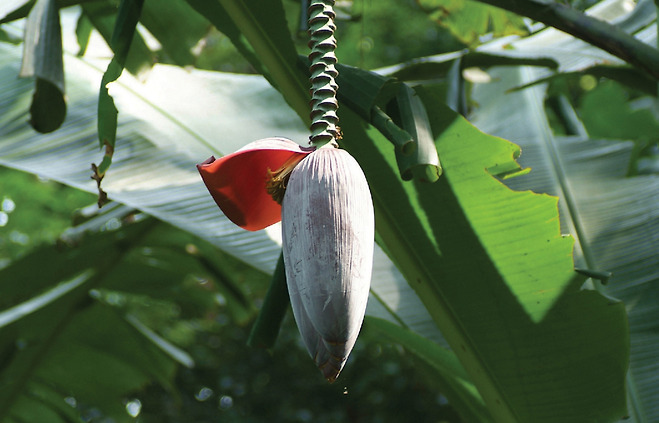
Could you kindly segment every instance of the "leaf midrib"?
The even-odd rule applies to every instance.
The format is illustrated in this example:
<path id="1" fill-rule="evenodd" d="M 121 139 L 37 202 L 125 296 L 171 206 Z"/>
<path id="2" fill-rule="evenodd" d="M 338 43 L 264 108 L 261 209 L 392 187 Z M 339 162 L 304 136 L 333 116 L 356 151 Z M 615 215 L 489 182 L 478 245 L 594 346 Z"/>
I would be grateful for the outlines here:
<path id="1" fill-rule="evenodd" d="M 387 241 L 388 245 L 403 245 L 396 257 L 396 265 L 403 273 L 407 269 L 417 269 L 423 279 L 423 283 L 419 284 L 408 282 L 423 303 L 438 327 L 445 327 L 448 320 L 455 329 L 452 333 L 453 337 L 459 339 L 458 345 L 463 345 L 473 358 L 469 366 L 464 366 L 473 372 L 477 372 L 483 376 L 482 380 L 486 380 L 486 384 L 480 384 L 479 388 L 487 387 L 488 392 L 492 392 L 499 398 L 504 398 L 501 392 L 484 362 L 480 359 L 474 344 L 467 335 L 456 314 L 445 300 L 443 294 L 436 288 L 436 284 L 430 282 L 434 279 L 432 274 L 422 259 L 416 255 L 407 253 L 415 250 L 403 235 L 403 231 L 396 224 L 396 219 L 387 210 L 386 203 L 380 198 L 375 190 L 372 194 L 376 216 L 376 221 L 379 225 L 378 231 L 384 239 L 384 234 L 391 233 L 393 240 Z M 520 421 L 515 414 L 508 401 L 503 401 L 499 408 L 488 407 L 496 421 L 514 423 Z M 408 281 L 416 280 L 412 275 L 405 275 Z M 412 263 L 411 266 L 400 264 L 406 262 Z M 484 399 L 489 397 L 480 392 Z M 400 257 L 402 252 L 405 257 Z M 462 360 L 466 354 L 462 354 Z"/>

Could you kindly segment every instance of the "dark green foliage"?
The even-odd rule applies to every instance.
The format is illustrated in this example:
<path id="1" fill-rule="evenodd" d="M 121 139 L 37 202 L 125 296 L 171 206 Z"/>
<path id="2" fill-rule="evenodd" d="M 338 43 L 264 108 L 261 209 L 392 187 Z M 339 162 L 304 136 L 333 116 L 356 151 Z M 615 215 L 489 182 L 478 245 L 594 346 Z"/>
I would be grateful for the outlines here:
<path id="1" fill-rule="evenodd" d="M 139 396 L 143 404 L 144 422 L 183 423 L 188 422 L 209 423 L 219 420 L 230 422 L 259 422 L 264 421 L 287 422 L 385 422 L 396 423 L 410 419 L 421 422 L 430 415 L 448 422 L 460 422 L 445 400 L 423 376 L 414 369 L 415 361 L 401 349 L 375 339 L 365 337 L 359 342 L 341 379 L 332 385 L 315 375 L 317 371 L 298 339 L 299 335 L 291 315 L 285 321 L 276 345 L 270 353 L 259 349 L 244 349 L 249 328 L 236 326 L 223 315 L 210 325 L 210 329 L 198 333 L 192 353 L 198 365 L 193 369 L 183 369 L 177 377 L 178 402 L 170 402 L 169 395 L 155 385 Z"/>
<path id="2" fill-rule="evenodd" d="M 656 160 L 657 148 L 659 144 L 659 120 L 650 108 L 642 107 L 644 103 L 648 103 L 648 98 L 638 97 L 613 81 L 606 81 L 584 95 L 578 111 L 588 134 L 595 138 L 634 140 L 635 144 L 634 160 L 630 165 L 630 174 L 638 174 L 637 161 L 642 158 L 650 160 Z M 602 108 L 601 104 L 607 104 L 607 108 Z M 651 172 L 652 168 L 646 171 Z M 637 98 L 629 98 L 633 96 Z"/>
<path id="3" fill-rule="evenodd" d="M 8 169 L 3 167 L 0 171 L 0 212 L 4 216 L 0 218 L 5 223 L 0 226 L 0 267 L 6 266 L 10 261 L 18 258 L 37 246 L 53 243 L 72 222 L 72 213 L 94 202 L 94 196 L 86 192 L 70 189 L 60 184 L 45 180 L 40 182 L 37 176 L 26 173 Z"/>
<path id="4" fill-rule="evenodd" d="M 329 385 L 321 378 L 302 347 L 291 314 L 285 320 L 277 342 L 270 351 L 247 348 L 247 336 L 255 315 L 252 303 L 263 296 L 269 277 L 248 269 L 198 239 L 148 218 L 138 218 L 126 209 L 110 208 L 107 214 L 84 221 L 88 230 L 66 230 L 58 245 L 33 246 L 33 251 L 0 271 L 1 309 L 5 310 L 58 286 L 53 281 L 68 280 L 88 268 L 98 269 L 42 309 L 14 323 L 0 327 L 0 377 L 5 385 L 0 409 L 7 416 L 29 416 L 44 422 L 77 421 L 78 414 L 95 422 L 111 416 L 115 421 L 132 421 L 127 410 L 138 413 L 141 422 L 212 422 L 220 415 L 223 421 L 365 421 L 398 422 L 409 417 L 421 421 L 426 415 L 445 416 L 446 421 L 459 421 L 443 397 L 414 370 L 414 360 L 401 349 L 367 336 L 360 341 L 339 384 Z M 57 185 L 27 180 L 19 185 L 34 196 L 33 202 L 48 204 L 47 193 L 57 189 L 58 196 L 78 196 L 88 202 L 91 196 Z M 62 229 L 72 209 L 60 206 L 46 222 Z M 33 339 L 43 339 L 49 347 L 40 354 L 30 354 Z M 4 169 L 2 181 L 19 181 L 24 174 Z M 165 347 L 148 334 L 152 331 L 162 340 L 187 351 L 189 355 Z M 25 210 L 24 196 L 14 197 L 18 214 Z M 40 231 L 40 225 L 24 227 L 31 237 Z M 10 284 L 16 280 L 30 280 L 30 284 Z M 13 378 L 20 369 L 24 376 Z M 116 220 L 115 211 L 125 218 Z"/>

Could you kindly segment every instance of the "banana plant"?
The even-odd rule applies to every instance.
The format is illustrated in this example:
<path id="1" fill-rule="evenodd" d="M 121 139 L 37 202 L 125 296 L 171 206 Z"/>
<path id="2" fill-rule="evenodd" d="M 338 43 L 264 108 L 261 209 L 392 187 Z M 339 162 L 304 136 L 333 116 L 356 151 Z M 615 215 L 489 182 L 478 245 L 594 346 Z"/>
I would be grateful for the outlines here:
<path id="1" fill-rule="evenodd" d="M 339 89 L 341 125 L 344 137 L 341 143 L 363 167 L 373 195 L 378 246 L 365 328 L 401 343 L 431 365 L 441 386 L 466 421 L 614 421 L 626 415 L 625 398 L 628 353 L 626 313 L 622 303 L 582 287 L 586 278 L 575 272 L 572 256 L 573 239 L 560 229 L 557 197 L 511 190 L 502 182 L 525 172 L 516 161 L 520 148 L 502 139 L 486 135 L 445 105 L 444 91 L 431 86 L 413 88 L 427 114 L 427 122 L 444 171 L 437 182 L 402 181 L 394 146 L 369 117 L 372 109 L 390 100 L 380 76 L 367 72 L 352 75 L 352 86 L 375 87 L 370 93 L 359 92 L 359 97 Z M 251 141 L 277 133 L 302 143 L 306 138 L 307 117 L 299 118 L 307 98 L 300 82 L 305 80 L 278 1 L 264 8 L 249 1 L 220 1 L 221 5 L 192 1 L 188 3 L 229 36 L 280 91 L 275 93 L 260 77 L 186 72 L 174 67 L 155 65 L 145 85 L 125 75 L 110 86 L 120 114 L 114 164 L 103 185 L 111 199 L 136 207 L 202 237 L 252 265 L 271 272 L 279 256 L 279 228 L 244 234 L 215 210 L 194 170 L 194 164 L 211 153 L 221 156 Z M 65 59 L 71 103 L 87 106 L 69 110 L 70 119 L 55 133 L 36 138 L 25 122 L 25 112 L 12 105 L 29 103 L 31 84 L 2 77 L 2 137 L 0 160 L 3 164 L 44 175 L 93 192 L 86 170 L 96 153 L 87 141 L 95 135 L 93 105 L 102 68 L 69 54 Z M 21 52 L 3 44 L 2 74 L 12 75 Z M 199 110 L 183 109 L 182 104 L 190 89 L 199 93 Z M 488 103 L 484 101 L 472 119 L 483 128 Z M 223 104 L 223 120 L 212 119 L 211 105 Z M 637 407 L 636 419 L 652 415 L 652 405 Z M 631 395 L 632 401 L 648 404 L 642 395 Z M 166 81 L 170 89 L 165 96 L 161 88 Z M 177 92 L 175 87 L 185 85 L 188 92 Z M 498 58 L 505 58 L 507 51 L 497 51 Z M 255 95 L 243 98 L 247 89 Z M 528 61 L 538 60 L 529 52 Z"/>

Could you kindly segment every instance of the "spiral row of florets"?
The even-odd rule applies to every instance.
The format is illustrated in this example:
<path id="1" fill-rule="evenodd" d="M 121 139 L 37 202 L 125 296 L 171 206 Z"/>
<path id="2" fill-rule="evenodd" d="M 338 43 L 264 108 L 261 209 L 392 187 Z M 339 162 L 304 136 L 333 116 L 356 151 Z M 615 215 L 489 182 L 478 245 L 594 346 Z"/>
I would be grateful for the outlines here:
<path id="1" fill-rule="evenodd" d="M 334 65 L 338 62 L 335 55 L 336 41 L 334 36 L 335 26 L 334 22 L 335 14 L 333 10 L 335 0 L 313 0 L 309 7 L 309 31 L 310 37 L 309 46 L 311 50 L 309 55 L 311 78 L 311 128 L 310 143 L 322 145 L 340 138 L 337 113 L 338 105 L 336 97 L 338 86 L 334 79 L 339 75 Z"/>

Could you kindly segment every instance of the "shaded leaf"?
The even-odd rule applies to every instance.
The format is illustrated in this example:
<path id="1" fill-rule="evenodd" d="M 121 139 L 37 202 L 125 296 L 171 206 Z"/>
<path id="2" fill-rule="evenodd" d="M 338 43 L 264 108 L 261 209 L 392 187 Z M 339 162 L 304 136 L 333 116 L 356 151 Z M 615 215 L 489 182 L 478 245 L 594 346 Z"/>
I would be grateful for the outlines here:
<path id="1" fill-rule="evenodd" d="M 479 47 L 478 50 L 510 57 L 543 58 L 550 58 L 559 64 L 558 71 L 564 71 L 568 72 L 582 70 L 598 64 L 625 64 L 622 60 L 594 46 L 554 28 L 548 27 L 527 37 L 516 39 L 504 38 L 492 41 Z M 587 11 L 588 15 L 595 18 L 608 21 L 634 36 L 645 43 L 652 44 L 652 40 L 656 38 L 656 30 L 650 24 L 654 17 L 654 11 L 647 0 L 640 1 L 637 8 L 630 13 L 624 2 L 617 0 L 606 0 L 598 3 Z"/>
<path id="2" fill-rule="evenodd" d="M 642 142 L 659 142 L 659 121 L 650 109 L 638 109 L 634 110 L 630 107 L 624 90 L 619 86 L 610 82 L 605 82 L 584 95 L 579 111 L 580 116 L 589 135 L 595 138 L 620 139 L 632 139 Z M 608 107 L 601 107 L 604 103 Z"/>
<path id="3" fill-rule="evenodd" d="M 611 18 L 610 14 L 625 13 L 626 6 L 621 2 L 613 1 L 604 1 L 583 12 L 562 3 L 537 0 L 528 0 L 517 2 L 510 2 L 498 0 L 480 0 L 481 2 L 489 4 L 524 15 L 532 19 L 553 27 L 558 30 L 554 35 L 569 39 L 573 36 L 582 41 L 587 49 L 599 49 L 616 58 L 616 64 L 621 60 L 629 63 L 659 79 L 659 55 L 656 48 L 643 42 L 638 35 L 633 35 L 609 21 Z M 613 3 L 613 8 L 609 7 Z"/>
<path id="4" fill-rule="evenodd" d="M 248 341 L 248 345 L 259 348 L 272 348 L 278 335 L 283 319 L 290 306 L 290 298 L 288 292 L 283 257 L 283 252 L 279 259 L 276 266 L 262 307 L 250 333 Z"/>
<path id="5" fill-rule="evenodd" d="M 83 13 L 79 17 L 77 22 L 75 31 L 77 40 L 79 47 L 78 56 L 82 56 L 86 53 L 87 48 L 93 28 L 93 25 L 90 19 Z"/>
<path id="6" fill-rule="evenodd" d="M 387 321 L 371 317 L 366 317 L 363 330 L 378 339 L 387 339 L 400 344 L 421 360 L 427 363 L 434 372 L 433 376 L 445 394 L 451 400 L 451 405 L 457 409 L 463 421 L 468 422 L 481 423 L 493 421 L 474 385 L 469 381 L 469 377 L 454 353 L 413 332 Z"/>
<path id="7" fill-rule="evenodd" d="M 158 347 L 149 347 L 128 331 L 118 336 L 122 341 L 108 345 L 108 340 L 116 336 L 115 330 L 125 330 L 107 314 L 98 321 L 86 319 L 86 313 L 98 310 L 88 296 L 88 291 L 102 283 L 105 272 L 124 254 L 115 234 L 105 234 L 83 248 L 60 253 L 53 247 L 46 247 L 38 250 L 2 270 L 1 282 L 5 306 L 0 331 L 0 350 L 14 344 L 21 345 L 0 370 L 0 415 L 4 421 L 26 402 L 40 403 L 38 409 L 50 410 L 52 408 L 30 395 L 30 386 L 34 383 L 46 383 L 69 395 L 74 395 L 83 400 L 105 397 L 105 404 L 121 405 L 119 396 L 128 390 L 135 389 L 148 381 L 147 373 L 165 382 L 173 369 L 169 361 L 160 359 Z M 131 342 L 140 342 L 143 354 L 138 359 L 144 361 L 136 366 L 134 360 L 116 360 L 116 353 L 124 347 L 131 351 Z M 90 336 L 104 343 L 105 356 L 77 354 L 90 347 Z M 140 234 L 143 226 L 131 233 L 125 241 Z M 115 379 L 112 371 L 120 371 L 126 378 Z M 96 326 L 93 330 L 89 328 L 78 328 L 79 324 Z M 33 284 L 21 284 L 16 281 L 39 281 Z M 91 380 L 91 374 L 102 378 Z M 35 256 L 41 265 L 35 266 Z M 98 325 L 109 325 L 103 329 Z M 103 378 L 103 371 L 109 373 Z M 88 388 L 96 383 L 94 389 Z"/>
<path id="8" fill-rule="evenodd" d="M 263 74 L 281 93 L 285 93 L 284 97 L 292 108 L 305 123 L 310 123 L 308 102 L 310 98 L 308 91 L 309 83 L 296 68 L 297 54 L 287 25 L 283 7 L 280 1 L 264 3 L 257 0 L 220 0 L 221 8 L 202 6 L 199 0 L 187 0 L 195 7 L 222 32 L 226 34 L 241 52 L 246 51 L 244 38 L 249 43 L 256 56 L 249 54 L 245 57 L 252 63 L 254 61 L 263 64 L 255 68 L 267 70 Z"/>
<path id="9" fill-rule="evenodd" d="M 106 1 L 98 2 L 94 1 L 81 4 L 82 10 L 82 15 L 91 21 L 92 25 L 102 36 L 110 48 L 114 50 L 114 45 L 112 40 L 113 34 L 117 19 L 117 2 Z M 146 74 L 155 61 L 153 53 L 147 45 L 143 37 L 136 31 L 130 44 L 127 55 L 123 60 L 123 65 L 131 74 L 139 76 Z"/>
<path id="10" fill-rule="evenodd" d="M 191 50 L 210 29 L 210 23 L 200 15 L 184 0 L 170 0 L 155 2 L 145 2 L 140 21 L 159 42 L 170 60 L 174 63 L 181 66 L 193 64 L 195 59 Z"/>
<path id="11" fill-rule="evenodd" d="M 173 392 L 173 373 L 179 365 L 191 367 L 193 363 L 188 354 L 166 340 L 143 322 L 117 299 L 132 296 L 139 298 L 163 299 L 182 308 L 181 318 L 199 317 L 217 308 L 220 291 L 228 304 L 226 308 L 242 323 L 253 313 L 234 277 L 222 281 L 199 257 L 209 258 L 206 243 L 147 218 L 136 224 L 124 224 L 119 230 L 86 235 L 75 248 L 48 246 L 40 248 L 0 271 L 0 358 L 0 413 L 24 422 L 38 414 L 57 422 L 58 415 L 65 421 L 78 421 L 85 407 L 94 407 L 119 422 L 132 421 L 125 411 L 124 398 L 154 381 Z M 215 265 L 226 269 L 235 265 L 214 253 Z M 63 400 L 68 397 L 74 398 L 80 408 L 72 408 Z M 206 280 L 203 285 L 193 275 Z M 189 247 L 193 241 L 197 248 Z"/>
<path id="12" fill-rule="evenodd" d="M 38 0 L 5 0 L 0 5 L 0 24 L 13 21 L 24 18 L 27 16 Z M 59 8 L 63 8 L 83 3 L 96 1 L 98 0 L 56 0 L 57 4 Z"/>
<path id="13" fill-rule="evenodd" d="M 43 133 L 51 132 L 59 128 L 63 122 L 66 116 L 66 103 L 62 91 L 57 87 L 47 80 L 41 78 L 37 78 L 31 107 L 30 108 L 30 123 L 36 131 Z"/>
<path id="14" fill-rule="evenodd" d="M 534 81 L 529 84 L 514 88 L 513 90 L 518 90 L 526 88 L 530 86 L 565 79 L 579 79 L 586 75 L 591 75 L 597 78 L 607 78 L 621 83 L 633 89 L 644 92 L 650 95 L 655 95 L 656 81 L 644 72 L 632 67 L 626 66 L 595 65 L 580 71 L 559 73 Z"/>
<path id="15" fill-rule="evenodd" d="M 189 5 L 201 15 L 203 16 L 220 31 L 231 40 L 233 44 L 240 53 L 257 72 L 269 78 L 268 70 L 263 66 L 253 48 L 238 28 L 235 23 L 229 16 L 224 8 L 218 1 L 192 0 L 186 0 Z"/>
<path id="16" fill-rule="evenodd" d="M 62 48 L 61 31 L 58 6 L 55 0 L 38 0 L 28 16 L 25 30 L 24 51 L 20 77 L 36 77 L 35 93 L 32 101 L 30 122 L 36 131 L 44 133 L 53 131 L 60 127 L 66 115 L 66 105 L 64 97 L 64 73 L 62 56 L 63 52 Z"/>
<path id="17" fill-rule="evenodd" d="M 0 23 L 6 22 L 10 20 L 17 19 L 16 15 L 21 14 L 20 17 L 25 17 L 36 0 L 7 0 L 2 2 L 0 6 Z"/>
<path id="18" fill-rule="evenodd" d="M 348 105 L 353 111 L 357 113 L 366 120 L 370 120 L 373 108 L 377 106 L 384 107 L 398 92 L 398 85 L 393 78 L 379 75 L 373 73 L 359 68 L 338 64 L 336 66 L 339 73 L 337 80 L 339 87 L 337 94 L 340 103 Z M 308 60 L 303 62 L 308 66 Z"/>
<path id="19" fill-rule="evenodd" d="M 551 57 L 508 56 L 504 51 L 501 55 L 496 52 L 462 50 L 418 59 L 412 62 L 396 65 L 380 70 L 380 72 L 399 79 L 412 81 L 429 80 L 445 77 L 459 59 L 461 70 L 473 67 L 511 66 L 524 65 L 546 67 L 554 70 L 559 66 Z"/>

